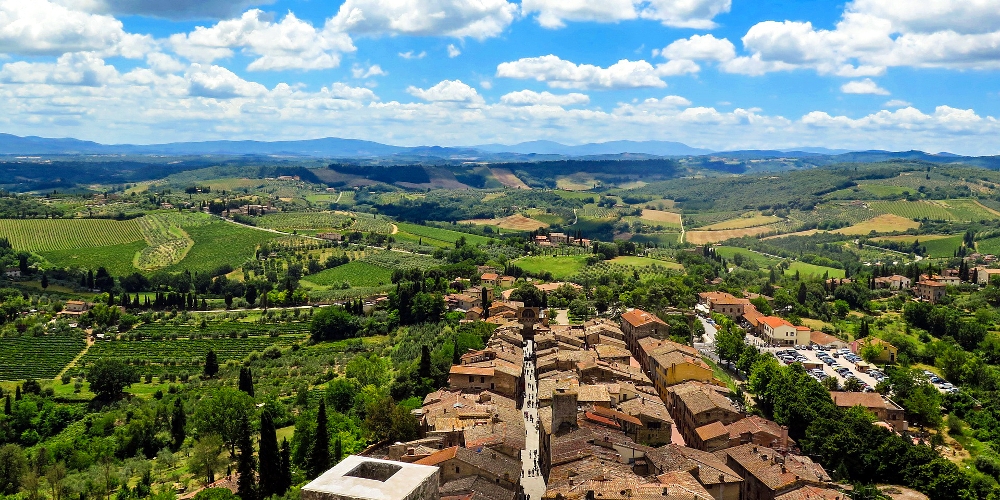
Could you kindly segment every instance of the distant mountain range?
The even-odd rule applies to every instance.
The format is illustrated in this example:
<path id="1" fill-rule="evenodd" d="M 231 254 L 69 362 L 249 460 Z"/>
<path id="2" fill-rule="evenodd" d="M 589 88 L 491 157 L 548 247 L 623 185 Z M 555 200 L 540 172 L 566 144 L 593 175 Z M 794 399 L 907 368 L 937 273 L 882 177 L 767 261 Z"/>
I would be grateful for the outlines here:
<path id="1" fill-rule="evenodd" d="M 718 152 L 669 141 L 615 141 L 577 145 L 566 145 L 550 141 L 532 141 L 512 145 L 490 144 L 461 147 L 424 146 L 416 147 L 393 146 L 365 140 L 330 138 L 294 141 L 222 141 L 188 142 L 148 145 L 109 145 L 67 138 L 20 137 L 8 134 L 0 134 L 0 155 L 141 155 L 194 156 L 209 155 L 232 156 L 284 156 L 340 159 L 354 159 L 392 157 L 399 161 L 421 161 L 428 159 L 447 161 L 531 161 L 567 158 L 613 159 L 622 155 L 645 157 L 690 157 L 709 156 L 737 160 L 788 158 L 813 159 L 822 158 L 824 162 L 866 162 L 898 159 L 946 163 L 961 162 L 993 168 L 1000 166 L 1000 157 L 969 157 L 945 153 L 932 154 L 919 151 L 896 152 L 882 151 L 858 151 L 812 147 L 806 147 L 777 150 L 751 150 Z"/>

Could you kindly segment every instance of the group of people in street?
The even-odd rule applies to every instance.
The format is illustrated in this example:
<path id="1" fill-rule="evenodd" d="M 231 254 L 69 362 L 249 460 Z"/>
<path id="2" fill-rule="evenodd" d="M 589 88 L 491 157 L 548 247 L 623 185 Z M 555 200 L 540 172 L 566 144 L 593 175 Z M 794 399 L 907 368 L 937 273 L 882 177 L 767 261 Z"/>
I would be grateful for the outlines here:
<path id="1" fill-rule="evenodd" d="M 527 444 L 527 448 L 522 455 L 524 464 L 521 471 L 522 478 L 542 478 L 539 462 L 539 456 L 537 434 L 532 435 L 532 431 L 537 433 L 540 427 L 537 417 L 538 399 L 537 384 L 533 359 L 533 341 L 527 340 L 524 346 L 524 369 L 525 391 L 523 406 L 523 413 L 525 420 L 525 429 Z M 532 496 L 529 491 L 525 491 L 524 500 L 532 500 Z"/>

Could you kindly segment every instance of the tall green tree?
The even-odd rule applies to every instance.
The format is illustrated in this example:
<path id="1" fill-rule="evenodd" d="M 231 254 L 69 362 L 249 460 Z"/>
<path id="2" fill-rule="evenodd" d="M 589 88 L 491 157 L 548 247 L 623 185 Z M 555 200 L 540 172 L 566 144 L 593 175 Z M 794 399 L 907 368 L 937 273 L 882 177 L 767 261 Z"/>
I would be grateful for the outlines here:
<path id="1" fill-rule="evenodd" d="M 282 495 L 281 486 L 281 460 L 275 426 L 270 411 L 262 411 L 260 418 L 260 436 L 258 448 L 259 470 L 259 492 L 261 498 L 267 498 L 273 495 Z"/>
<path id="2" fill-rule="evenodd" d="M 179 450 L 186 436 L 185 432 L 186 420 L 186 416 L 181 398 L 176 398 L 174 401 L 172 414 L 170 423 L 171 429 L 171 442 L 173 451 Z"/>
<path id="3" fill-rule="evenodd" d="M 418 375 L 422 378 L 426 378 L 431 376 L 431 354 L 430 350 L 428 346 L 424 345 L 425 346 L 421 346 L 421 355 L 419 360 L 419 364 Z"/>
<path id="4" fill-rule="evenodd" d="M 28 463 L 23 450 L 19 446 L 12 444 L 8 444 L 0 447 L 0 495 L 13 495 L 19 493 L 22 477 L 28 472 Z"/>
<path id="5" fill-rule="evenodd" d="M 241 367 L 239 377 L 238 389 L 248 394 L 250 397 L 254 397 L 254 384 L 251 369 L 248 367 Z"/>
<path id="6" fill-rule="evenodd" d="M 90 383 L 90 388 L 99 400 L 108 401 L 116 400 L 122 396 L 125 388 L 129 387 L 137 380 L 138 376 L 133 368 L 117 358 L 103 358 L 92 364 L 87 371 L 87 378 Z"/>
<path id="7" fill-rule="evenodd" d="M 234 456 L 241 434 L 240 424 L 244 420 L 249 420 L 255 411 L 254 400 L 243 392 L 229 387 L 224 387 L 214 391 L 212 395 L 202 399 L 197 406 L 194 416 L 194 424 L 200 433 L 213 433 L 218 434 Z"/>
<path id="8" fill-rule="evenodd" d="M 330 467 L 330 452 L 329 448 L 330 442 L 325 401 L 321 401 L 318 409 L 316 430 L 313 439 L 313 443 L 306 461 L 306 470 L 308 478 L 315 478 L 327 471 Z"/>
<path id="9" fill-rule="evenodd" d="M 207 378 L 213 378 L 218 373 L 219 369 L 219 365 L 216 353 L 210 349 L 206 355 L 206 359 L 204 369 L 204 376 Z"/>
<path id="10" fill-rule="evenodd" d="M 256 460 L 254 456 L 254 451 L 251 427 L 247 418 L 243 418 L 240 424 L 239 452 L 237 467 L 238 478 L 237 479 L 237 495 L 243 500 L 255 500 L 257 496 L 256 474 L 257 466 Z"/>
<path id="11" fill-rule="evenodd" d="M 313 315 L 310 331 L 312 339 L 316 341 L 326 341 L 341 340 L 356 337 L 359 327 L 357 319 L 342 307 L 337 306 L 321 308 L 318 312 Z"/>
<path id="12" fill-rule="evenodd" d="M 336 439 L 334 444 L 334 448 L 333 463 L 336 464 L 340 462 L 343 457 L 342 440 L 339 434 Z"/>
<path id="13" fill-rule="evenodd" d="M 291 460 L 291 450 L 290 445 L 287 439 L 283 439 L 281 444 L 280 455 L 280 465 L 279 486 L 278 495 L 284 495 L 291 487 L 292 483 Z"/>

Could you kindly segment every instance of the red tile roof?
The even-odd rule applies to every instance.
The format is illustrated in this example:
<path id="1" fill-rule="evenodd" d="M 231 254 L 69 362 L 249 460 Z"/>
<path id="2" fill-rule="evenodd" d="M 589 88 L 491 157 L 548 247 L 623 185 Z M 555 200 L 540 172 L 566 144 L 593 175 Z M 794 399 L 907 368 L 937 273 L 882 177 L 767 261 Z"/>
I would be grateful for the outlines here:
<path id="1" fill-rule="evenodd" d="M 658 323 L 666 326 L 665 322 L 655 315 L 639 309 L 634 309 L 634 310 L 627 312 L 621 316 L 622 320 L 626 321 L 634 327 L 638 327 L 652 323 Z"/>

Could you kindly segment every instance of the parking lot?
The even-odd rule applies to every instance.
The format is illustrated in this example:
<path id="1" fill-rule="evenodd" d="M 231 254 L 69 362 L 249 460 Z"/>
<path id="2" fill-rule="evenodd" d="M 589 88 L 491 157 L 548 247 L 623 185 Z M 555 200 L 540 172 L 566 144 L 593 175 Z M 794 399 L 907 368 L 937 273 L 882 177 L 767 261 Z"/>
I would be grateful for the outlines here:
<path id="1" fill-rule="evenodd" d="M 814 347 L 806 348 L 799 346 L 798 350 L 791 347 L 763 348 L 762 351 L 770 352 L 781 359 L 780 353 L 790 354 L 794 352 L 799 361 L 805 364 L 820 364 L 823 373 L 828 377 L 836 377 L 842 388 L 849 377 L 855 377 L 867 386 L 867 390 L 874 390 L 879 380 L 870 373 L 861 373 L 856 366 L 856 362 L 846 358 L 844 352 L 826 351 L 818 350 Z M 825 358 L 832 360 L 832 364 L 821 359 L 821 355 Z M 851 359 L 861 360 L 850 354 Z M 785 359 L 791 359 L 786 354 Z"/>

